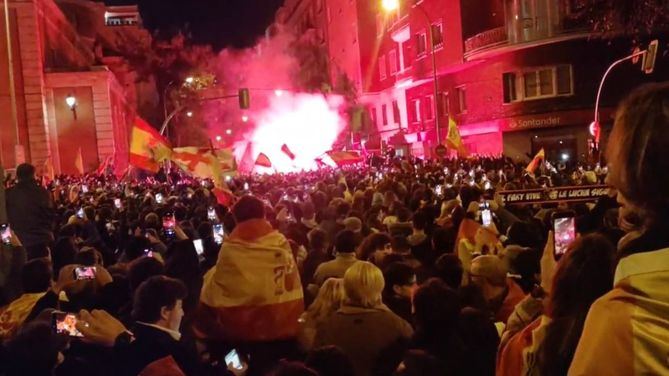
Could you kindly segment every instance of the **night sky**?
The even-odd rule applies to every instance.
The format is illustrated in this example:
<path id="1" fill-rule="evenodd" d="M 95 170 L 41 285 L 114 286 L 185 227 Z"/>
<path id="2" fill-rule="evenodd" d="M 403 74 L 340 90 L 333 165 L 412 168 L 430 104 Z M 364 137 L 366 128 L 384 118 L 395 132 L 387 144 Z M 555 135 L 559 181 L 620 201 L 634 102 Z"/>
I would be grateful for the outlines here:
<path id="1" fill-rule="evenodd" d="M 284 0 L 136 0 L 104 0 L 107 5 L 121 5 L 138 3 L 145 27 L 153 31 L 158 31 L 160 36 L 167 37 L 180 30 L 187 30 L 191 33 L 193 41 L 200 44 L 210 44 L 217 49 L 230 46 L 237 47 L 246 47 L 254 45 L 257 39 L 264 34 L 265 30 L 273 20 L 275 13 Z"/>

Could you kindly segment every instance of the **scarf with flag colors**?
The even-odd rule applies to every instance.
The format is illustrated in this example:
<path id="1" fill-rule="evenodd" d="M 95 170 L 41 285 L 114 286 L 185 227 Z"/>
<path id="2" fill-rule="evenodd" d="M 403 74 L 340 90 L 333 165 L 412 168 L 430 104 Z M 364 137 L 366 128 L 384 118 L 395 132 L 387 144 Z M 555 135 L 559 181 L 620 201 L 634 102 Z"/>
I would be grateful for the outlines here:
<path id="1" fill-rule="evenodd" d="M 137 115 L 135 119 L 131 134 L 130 152 L 129 159 L 130 164 L 136 167 L 156 173 L 159 169 L 159 164 L 170 157 L 171 149 L 169 142 L 157 132 L 158 131 Z"/>
<path id="2" fill-rule="evenodd" d="M 195 334 L 201 338 L 232 341 L 270 341 L 294 338 L 298 330 L 298 320 L 304 309 L 302 288 L 299 275 L 288 240 L 263 219 L 253 219 L 238 224 L 223 244 L 215 267 L 209 270 L 205 275 L 194 326 Z"/>
<path id="3" fill-rule="evenodd" d="M 539 167 L 541 162 L 545 160 L 545 152 L 543 147 L 535 156 L 526 168 L 526 172 L 533 174 L 538 167 Z"/>

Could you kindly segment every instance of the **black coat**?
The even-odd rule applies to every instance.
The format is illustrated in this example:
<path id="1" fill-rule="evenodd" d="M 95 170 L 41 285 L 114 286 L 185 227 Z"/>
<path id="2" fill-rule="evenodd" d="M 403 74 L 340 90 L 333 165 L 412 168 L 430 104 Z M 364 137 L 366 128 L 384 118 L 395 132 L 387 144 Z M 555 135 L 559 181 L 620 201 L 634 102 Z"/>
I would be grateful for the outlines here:
<path id="1" fill-rule="evenodd" d="M 150 326 L 140 324 L 136 324 L 132 331 L 136 339 L 130 345 L 119 350 L 118 367 L 118 375 L 135 376 L 151 363 L 169 356 L 172 356 L 183 372 L 187 375 L 196 375 L 201 374 L 195 349 L 188 346 L 183 340 L 177 341 L 166 332 Z"/>
<path id="2" fill-rule="evenodd" d="M 53 229 L 55 213 L 53 203 L 47 190 L 39 185 L 34 181 L 20 182 L 7 190 L 6 195 L 7 215 L 11 227 L 25 247 L 51 243 L 53 240 Z"/>

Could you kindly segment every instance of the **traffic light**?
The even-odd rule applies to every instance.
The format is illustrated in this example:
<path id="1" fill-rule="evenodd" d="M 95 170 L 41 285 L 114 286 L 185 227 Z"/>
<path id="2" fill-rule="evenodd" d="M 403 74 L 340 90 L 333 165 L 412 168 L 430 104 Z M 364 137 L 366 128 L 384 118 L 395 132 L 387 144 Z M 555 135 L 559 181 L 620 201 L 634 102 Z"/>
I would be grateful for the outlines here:
<path id="1" fill-rule="evenodd" d="M 247 88 L 243 88 L 238 90 L 239 105 L 240 109 L 249 109 L 250 105 L 250 98 L 249 89 Z"/>
<path id="2" fill-rule="evenodd" d="M 656 59 L 657 55 L 658 44 L 658 40 L 654 40 L 650 42 L 645 54 L 643 56 L 642 65 L 642 69 L 646 74 L 650 74 L 653 72 Z"/>

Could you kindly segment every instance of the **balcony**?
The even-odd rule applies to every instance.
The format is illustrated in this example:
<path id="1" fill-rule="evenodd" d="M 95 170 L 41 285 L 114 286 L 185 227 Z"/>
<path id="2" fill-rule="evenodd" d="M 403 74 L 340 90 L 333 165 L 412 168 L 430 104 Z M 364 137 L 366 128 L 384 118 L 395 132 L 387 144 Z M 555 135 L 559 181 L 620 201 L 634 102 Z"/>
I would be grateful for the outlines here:
<path id="1" fill-rule="evenodd" d="M 465 40 L 465 55 L 469 55 L 474 54 L 483 50 L 503 45 L 508 43 L 506 28 L 507 27 L 503 26 L 485 31 Z"/>

